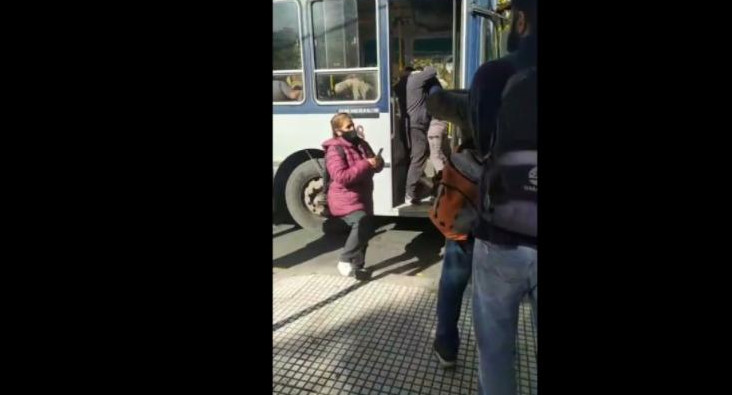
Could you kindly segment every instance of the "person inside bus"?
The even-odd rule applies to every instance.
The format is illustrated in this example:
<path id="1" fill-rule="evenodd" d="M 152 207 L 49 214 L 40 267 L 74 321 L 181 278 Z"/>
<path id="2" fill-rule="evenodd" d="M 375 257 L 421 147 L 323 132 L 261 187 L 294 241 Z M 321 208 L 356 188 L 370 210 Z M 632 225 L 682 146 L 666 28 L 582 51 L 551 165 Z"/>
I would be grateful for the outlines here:
<path id="1" fill-rule="evenodd" d="M 289 75 L 286 79 L 287 84 L 292 87 L 295 88 L 302 89 L 302 79 L 301 75 L 297 74 Z"/>
<path id="2" fill-rule="evenodd" d="M 432 119 L 426 108 L 426 101 L 431 87 L 439 82 L 436 77 L 437 73 L 434 67 L 428 66 L 421 70 L 417 70 L 411 73 L 407 80 L 406 97 L 410 144 L 410 163 L 407 178 L 405 202 L 410 205 L 419 204 L 423 193 L 419 192 L 420 182 L 429 154 L 429 147 L 427 139 L 427 133 Z"/>
<path id="3" fill-rule="evenodd" d="M 447 121 L 439 119 L 431 114 L 431 118 L 427 134 L 429 153 L 429 158 L 435 170 L 436 175 L 434 180 L 439 180 L 439 174 L 444 167 L 449 153 L 447 138 Z M 447 83 L 442 79 L 438 79 L 439 83 L 430 85 L 428 96 L 447 88 Z"/>
<path id="4" fill-rule="evenodd" d="M 406 92 L 407 82 L 410 75 L 415 69 L 411 66 L 407 66 L 402 72 L 397 82 L 393 85 L 392 90 L 398 100 L 399 109 L 400 117 L 400 128 L 407 129 L 407 119 Z"/>
<path id="5" fill-rule="evenodd" d="M 332 137 L 322 144 L 325 152 L 325 161 L 330 180 L 327 195 L 328 208 L 331 216 L 341 218 L 350 228 L 350 233 L 346 241 L 337 266 L 339 273 L 344 276 L 354 276 L 358 279 L 368 278 L 369 274 L 365 269 L 365 256 L 369 240 L 374 235 L 373 210 L 373 176 L 382 170 L 384 165 L 383 157 L 375 154 L 364 138 L 360 137 L 351 117 L 346 113 L 338 113 L 331 120 Z"/>
<path id="6" fill-rule="evenodd" d="M 398 129 L 394 136 L 392 151 L 393 182 L 395 186 L 395 195 L 394 200 L 397 201 L 405 195 L 406 178 L 410 160 L 409 144 L 406 103 L 406 86 L 408 78 L 414 68 L 408 65 L 401 73 L 399 79 L 394 85 L 392 91 L 396 97 L 398 102 L 399 117 L 398 122 Z"/>
<path id="7" fill-rule="evenodd" d="M 375 96 L 373 87 L 368 83 L 364 81 L 355 74 L 348 74 L 345 79 L 334 86 L 334 90 L 337 95 L 341 95 L 345 93 L 351 93 L 350 100 L 372 100 Z"/>
<path id="8" fill-rule="evenodd" d="M 299 101 L 302 96 L 302 88 L 299 86 L 290 87 L 285 81 L 277 80 L 273 80 L 273 102 L 290 101 Z"/>
<path id="9" fill-rule="evenodd" d="M 410 74 L 415 70 L 412 66 L 407 66 L 402 72 L 397 82 L 393 86 L 392 90 L 397 98 L 398 99 L 400 114 L 404 124 L 406 125 L 407 114 L 406 101 L 406 91 L 407 81 Z"/>

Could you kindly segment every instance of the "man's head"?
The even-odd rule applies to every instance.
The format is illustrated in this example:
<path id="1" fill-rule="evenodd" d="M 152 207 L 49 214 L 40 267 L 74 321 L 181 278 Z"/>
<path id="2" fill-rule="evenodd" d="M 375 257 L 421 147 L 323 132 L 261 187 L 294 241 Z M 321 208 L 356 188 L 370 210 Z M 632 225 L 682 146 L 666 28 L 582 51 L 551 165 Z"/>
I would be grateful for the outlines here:
<path id="1" fill-rule="evenodd" d="M 537 17 L 536 8 L 537 0 L 512 0 L 511 7 L 511 27 L 507 41 L 507 48 L 510 53 L 518 49 L 519 44 L 522 38 L 535 33 Z"/>

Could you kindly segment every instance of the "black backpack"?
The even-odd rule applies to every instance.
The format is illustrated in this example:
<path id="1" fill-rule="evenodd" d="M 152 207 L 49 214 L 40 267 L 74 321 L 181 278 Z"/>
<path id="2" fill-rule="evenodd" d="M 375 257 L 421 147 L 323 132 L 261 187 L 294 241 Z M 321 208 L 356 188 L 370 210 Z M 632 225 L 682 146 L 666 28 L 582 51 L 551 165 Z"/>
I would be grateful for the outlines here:
<path id="1" fill-rule="evenodd" d="M 499 228 L 526 236 L 537 237 L 537 227 L 538 164 L 537 157 L 537 103 L 536 66 L 518 70 L 508 81 L 502 95 L 502 102 L 498 112 L 496 133 L 494 134 L 490 153 L 484 157 L 484 166 L 479 195 L 483 197 L 481 214 L 484 219 Z"/>

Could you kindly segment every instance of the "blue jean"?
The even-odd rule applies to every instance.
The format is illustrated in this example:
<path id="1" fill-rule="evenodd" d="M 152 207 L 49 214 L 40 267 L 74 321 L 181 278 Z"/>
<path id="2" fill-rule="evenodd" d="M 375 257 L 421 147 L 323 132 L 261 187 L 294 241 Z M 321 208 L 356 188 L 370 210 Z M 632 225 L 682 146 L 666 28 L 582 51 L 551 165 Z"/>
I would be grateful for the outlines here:
<path id="1" fill-rule="evenodd" d="M 460 342 L 458 328 L 458 322 L 460 314 L 464 291 L 470 279 L 472 269 L 473 239 L 471 238 L 464 242 L 458 242 L 451 240 L 446 241 L 444 257 L 438 292 L 437 309 L 437 323 L 436 340 L 444 350 L 448 351 L 451 355 L 456 357 Z"/>
<path id="2" fill-rule="evenodd" d="M 477 239 L 474 246 L 473 261 L 473 321 L 477 342 L 479 361 L 479 393 L 494 395 L 516 395 L 515 360 L 515 343 L 519 314 L 519 306 L 524 296 L 528 294 L 531 300 L 534 323 L 537 331 L 536 316 L 538 295 L 537 278 L 538 254 L 536 249 L 522 246 L 499 246 L 483 240 Z"/>

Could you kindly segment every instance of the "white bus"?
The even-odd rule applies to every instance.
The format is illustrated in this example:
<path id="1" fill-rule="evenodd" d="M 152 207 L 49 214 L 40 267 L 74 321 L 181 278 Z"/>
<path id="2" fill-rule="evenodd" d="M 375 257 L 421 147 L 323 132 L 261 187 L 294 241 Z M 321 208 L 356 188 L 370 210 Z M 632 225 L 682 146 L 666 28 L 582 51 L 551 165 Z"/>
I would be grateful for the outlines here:
<path id="1" fill-rule="evenodd" d="M 323 221 L 323 182 L 321 176 L 324 155 L 321 144 L 331 136 L 329 121 L 336 112 L 350 112 L 355 123 L 363 127 L 367 139 L 376 152 L 383 147 L 385 170 L 374 176 L 374 214 L 382 216 L 427 216 L 428 205 L 409 206 L 404 204 L 406 175 L 409 159 L 404 147 L 405 132 L 399 128 L 399 106 L 392 87 L 406 65 L 433 65 L 450 88 L 466 89 L 476 69 L 481 63 L 501 55 L 507 25 L 506 16 L 495 12 L 494 0 L 273 0 L 273 170 L 274 210 L 287 212 L 297 224 L 304 228 L 319 228 Z"/>

